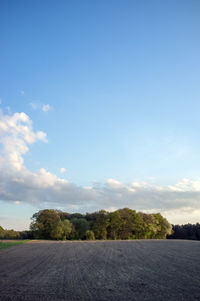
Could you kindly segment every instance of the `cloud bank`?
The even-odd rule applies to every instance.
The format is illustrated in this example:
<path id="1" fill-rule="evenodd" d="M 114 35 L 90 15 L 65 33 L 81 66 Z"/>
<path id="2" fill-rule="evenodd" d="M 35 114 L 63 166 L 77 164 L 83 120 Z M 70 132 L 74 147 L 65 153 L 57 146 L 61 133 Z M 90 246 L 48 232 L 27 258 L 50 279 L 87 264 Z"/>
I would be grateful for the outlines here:
<path id="1" fill-rule="evenodd" d="M 39 141 L 48 142 L 46 133 L 39 131 L 35 132 L 33 128 L 32 122 L 28 115 L 23 112 L 11 115 L 7 115 L 0 111 L 0 200 L 7 202 L 12 202 L 19 205 L 23 203 L 27 203 L 37 207 L 46 208 L 60 208 L 64 210 L 84 212 L 97 210 L 103 208 L 109 210 L 125 207 L 129 207 L 138 210 L 149 212 L 162 212 L 172 222 L 197 222 L 200 216 L 200 180 L 192 181 L 188 179 L 184 179 L 174 185 L 168 186 L 162 186 L 154 185 L 144 182 L 136 182 L 124 183 L 120 182 L 115 179 L 108 179 L 103 183 L 98 183 L 94 184 L 90 187 L 79 186 L 64 179 L 60 178 L 43 168 L 36 172 L 29 171 L 24 164 L 23 156 L 28 152 L 31 145 Z M 64 172 L 65 168 L 61 168 L 60 173 Z M 197 220 L 191 220 L 192 217 Z"/>

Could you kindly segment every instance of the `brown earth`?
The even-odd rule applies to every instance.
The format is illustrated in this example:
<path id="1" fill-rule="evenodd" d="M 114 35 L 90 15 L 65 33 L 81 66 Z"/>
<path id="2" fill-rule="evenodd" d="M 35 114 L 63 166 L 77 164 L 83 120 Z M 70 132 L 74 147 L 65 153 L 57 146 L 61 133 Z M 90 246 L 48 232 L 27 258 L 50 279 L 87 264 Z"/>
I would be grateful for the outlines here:
<path id="1" fill-rule="evenodd" d="M 177 301 L 184 300 L 200 300 L 200 242 L 196 241 L 161 240 L 138 240 L 134 241 L 106 241 L 84 242 L 31 242 L 6 249 L 0 250 L 0 300 L 5 301 L 25 300 L 30 301 L 35 301 L 46 300 L 50 301 L 73 300 L 109 300 L 113 301 L 122 300 L 173 300 Z"/>

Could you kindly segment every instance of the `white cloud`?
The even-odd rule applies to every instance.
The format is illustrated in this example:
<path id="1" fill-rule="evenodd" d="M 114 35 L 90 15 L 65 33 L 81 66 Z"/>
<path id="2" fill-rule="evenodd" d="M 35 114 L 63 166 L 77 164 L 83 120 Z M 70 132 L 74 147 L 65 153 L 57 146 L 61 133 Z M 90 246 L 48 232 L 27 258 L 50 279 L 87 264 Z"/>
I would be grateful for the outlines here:
<path id="1" fill-rule="evenodd" d="M 97 183 L 90 186 L 82 187 L 60 178 L 43 168 L 36 172 L 29 171 L 24 164 L 24 156 L 29 150 L 30 146 L 38 141 L 47 142 L 47 138 L 45 133 L 41 131 L 34 132 L 32 122 L 28 115 L 23 112 L 10 115 L 3 114 L 0 110 L 0 143 L 2 147 L 0 149 L 0 200 L 17 204 L 27 203 L 40 208 L 63 208 L 63 210 L 84 212 L 97 210 L 105 208 L 112 210 L 119 208 L 128 207 L 141 211 L 152 212 L 161 212 L 172 222 L 192 222 L 199 221 L 200 217 L 200 179 L 193 181 L 188 179 L 184 179 L 170 186 L 160 186 L 151 184 L 144 182 L 138 182 L 123 183 L 115 179 L 108 179 L 102 184 Z M 64 167 L 59 170 L 64 172 Z"/>
<path id="2" fill-rule="evenodd" d="M 62 168 L 64 167 L 60 168 L 60 173 L 65 173 L 66 172 L 66 168 Z"/>
<path id="3" fill-rule="evenodd" d="M 192 181 L 188 179 L 184 178 L 184 179 L 173 186 L 168 186 L 169 188 L 170 189 L 174 191 L 199 191 L 200 193 L 200 179 L 195 181 Z"/>
<path id="4" fill-rule="evenodd" d="M 107 178 L 106 183 L 110 188 L 116 189 L 124 187 L 122 186 L 124 185 L 120 182 L 116 180 L 111 178 L 112 179 L 108 179 Z"/>
<path id="5" fill-rule="evenodd" d="M 45 112 L 49 111 L 51 108 L 52 107 L 48 104 L 43 104 L 42 107 L 42 111 Z"/>
<path id="6" fill-rule="evenodd" d="M 40 107 L 41 106 L 37 103 L 32 102 L 30 103 L 29 104 L 33 110 L 39 109 Z"/>
<path id="7" fill-rule="evenodd" d="M 29 104 L 33 110 L 42 110 L 43 112 L 47 112 L 53 108 L 48 104 L 43 104 L 36 102 L 30 102 Z"/>
<path id="8" fill-rule="evenodd" d="M 24 89 L 23 91 L 22 89 L 20 92 L 21 95 L 24 95 L 25 93 Z"/>
<path id="9" fill-rule="evenodd" d="M 29 151 L 28 145 L 32 144 L 38 140 L 43 140 L 41 141 L 47 142 L 46 134 L 40 131 L 34 132 L 32 128 L 32 122 L 28 116 L 24 113 L 16 113 L 11 116 L 9 115 L 4 115 L 0 110 L 0 143 L 2 146 L 0 157 L 1 168 L 6 168 L 18 170 L 18 171 L 25 167 L 23 165 L 24 160 L 23 159 L 23 155 Z"/>
<path id="10" fill-rule="evenodd" d="M 132 182 L 131 184 L 133 187 L 137 187 L 137 188 L 146 186 L 148 184 L 145 182 L 140 182 L 134 181 L 136 182 Z"/>

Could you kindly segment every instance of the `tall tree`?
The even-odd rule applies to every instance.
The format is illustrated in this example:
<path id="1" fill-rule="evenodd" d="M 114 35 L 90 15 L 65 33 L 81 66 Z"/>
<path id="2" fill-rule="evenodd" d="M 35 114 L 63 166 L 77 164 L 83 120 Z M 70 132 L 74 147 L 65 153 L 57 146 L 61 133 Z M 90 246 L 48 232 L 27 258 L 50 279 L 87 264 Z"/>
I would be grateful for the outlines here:
<path id="1" fill-rule="evenodd" d="M 61 220 L 59 215 L 57 211 L 52 209 L 45 209 L 47 210 L 42 210 L 37 213 L 33 215 L 32 220 L 31 226 L 30 227 L 33 232 L 37 238 L 50 239 L 66 239 L 69 235 L 72 229 L 72 226 L 70 222 L 66 220 L 62 221 Z"/>
<path id="2" fill-rule="evenodd" d="M 109 213 L 108 218 L 109 216 L 109 224 L 107 228 L 108 236 L 108 238 L 115 240 L 120 238 L 120 231 L 122 230 L 123 220 L 119 212 L 120 211 L 117 211 Z"/>
<path id="3" fill-rule="evenodd" d="M 122 226 L 120 232 L 120 238 L 123 239 L 132 239 L 137 238 L 137 236 L 139 229 L 141 221 L 140 217 L 137 214 L 135 210 L 132 210 L 128 208 L 122 208 L 124 209 L 119 209 L 118 211 L 120 214 L 122 221 Z"/>
<path id="4" fill-rule="evenodd" d="M 3 227 L 0 226 L 0 239 L 3 239 L 5 236 L 5 229 L 4 231 Z"/>
<path id="5" fill-rule="evenodd" d="M 86 237 L 86 232 L 89 228 L 89 225 L 86 219 L 84 218 L 73 218 L 70 220 L 74 227 L 75 228 L 74 239 L 85 239 Z"/>
<path id="6" fill-rule="evenodd" d="M 96 215 L 96 219 L 93 225 L 92 229 L 94 233 L 96 238 L 99 239 L 107 239 L 107 228 L 109 225 L 109 220 L 108 213 L 104 210 L 100 210 Z"/>

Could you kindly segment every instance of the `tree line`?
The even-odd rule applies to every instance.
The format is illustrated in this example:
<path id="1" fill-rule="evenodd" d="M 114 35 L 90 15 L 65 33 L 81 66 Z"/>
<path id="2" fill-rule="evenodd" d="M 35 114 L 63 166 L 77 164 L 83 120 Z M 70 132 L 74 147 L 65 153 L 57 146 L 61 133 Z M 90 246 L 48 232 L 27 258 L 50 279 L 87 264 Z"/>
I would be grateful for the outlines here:
<path id="1" fill-rule="evenodd" d="M 12 229 L 11 230 L 3 229 L 4 228 L 0 226 L 0 239 L 32 239 L 33 237 L 33 233 L 30 231 L 16 231 Z"/>
<path id="2" fill-rule="evenodd" d="M 111 212 L 106 212 L 104 209 L 97 212 L 84 214 L 76 213 L 72 214 L 58 210 L 48 209 L 42 210 L 36 213 L 32 216 L 32 220 L 29 231 L 19 231 L 3 229 L 0 225 L 0 239 L 36 239 L 75 240 L 81 240 L 108 239 L 112 240 L 121 239 L 162 239 L 166 238 L 171 239 L 179 239 L 200 240 L 200 223 L 193 224 L 177 225 L 171 225 L 160 213 L 152 214 L 148 214 L 129 209 L 128 207 Z"/>
<path id="3" fill-rule="evenodd" d="M 30 227 L 31 232 L 34 238 L 41 239 L 66 240 L 66 239 L 75 240 L 89 240 L 100 239 L 104 240 L 111 239 L 109 240 L 126 239 L 163 239 L 172 233 L 172 226 L 160 213 L 148 214 L 129 209 L 129 207 L 110 212 L 103 210 L 96 212 L 83 214 L 63 212 L 59 210 L 47 209 L 39 211 L 33 215 Z"/>
<path id="4" fill-rule="evenodd" d="M 199 223 L 193 224 L 187 223 L 189 224 L 181 225 L 173 225 L 172 228 L 172 234 L 167 236 L 167 238 L 172 239 L 181 239 L 196 240 L 200 240 L 200 225 Z"/>

